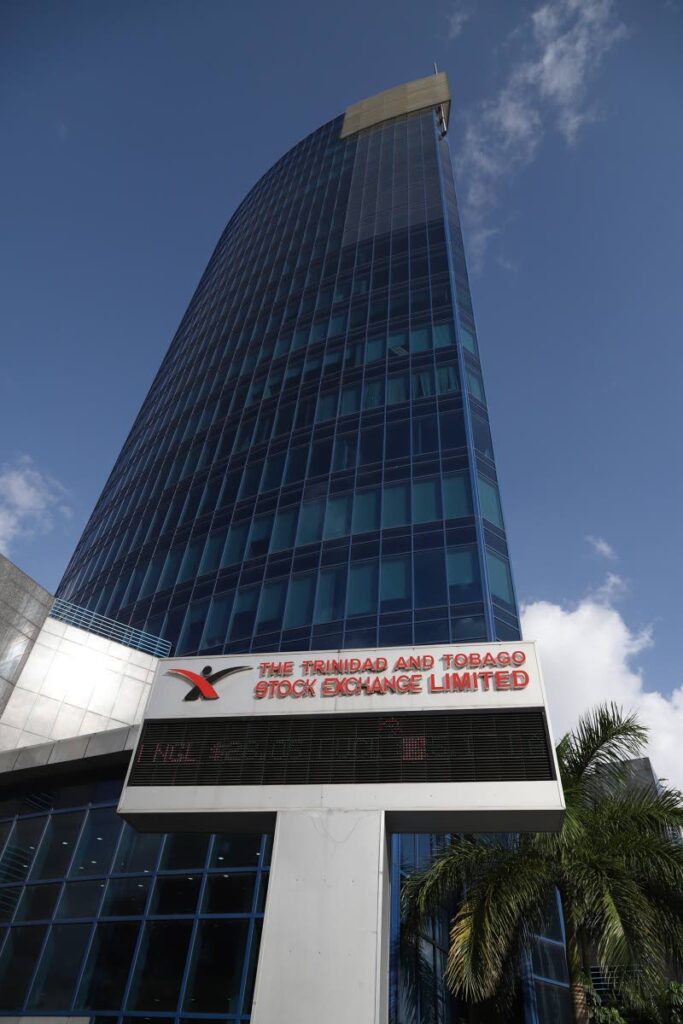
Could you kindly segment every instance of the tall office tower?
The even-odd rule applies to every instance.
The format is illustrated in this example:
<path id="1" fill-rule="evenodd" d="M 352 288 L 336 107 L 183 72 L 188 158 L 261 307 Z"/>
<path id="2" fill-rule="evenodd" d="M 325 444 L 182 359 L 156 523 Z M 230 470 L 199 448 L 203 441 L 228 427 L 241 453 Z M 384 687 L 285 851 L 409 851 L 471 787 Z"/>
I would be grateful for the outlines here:
<path id="1" fill-rule="evenodd" d="M 441 72 L 358 103 L 302 140 L 265 173 L 233 214 L 216 247 L 63 578 L 57 595 L 171 641 L 177 654 L 294 650 L 518 638 L 519 631 L 448 144 L 450 97 L 446 76 Z M 394 870 L 405 869 L 431 848 L 429 837 L 394 839 Z"/>

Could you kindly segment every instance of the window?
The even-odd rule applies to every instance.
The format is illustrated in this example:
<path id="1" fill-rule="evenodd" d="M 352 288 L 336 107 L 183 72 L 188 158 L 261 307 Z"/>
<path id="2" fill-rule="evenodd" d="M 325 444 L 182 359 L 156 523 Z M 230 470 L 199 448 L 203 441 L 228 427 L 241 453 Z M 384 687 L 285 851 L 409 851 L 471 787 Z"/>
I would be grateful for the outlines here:
<path id="1" fill-rule="evenodd" d="M 441 518 L 439 494 L 439 481 L 435 478 L 413 480 L 413 518 L 415 523 L 423 523 L 437 520 Z"/>
<path id="2" fill-rule="evenodd" d="M 168 553 L 160 579 L 158 589 L 163 590 L 174 586 L 175 584 L 181 560 L 185 549 L 185 544 L 174 546 Z"/>
<path id="3" fill-rule="evenodd" d="M 227 527 L 213 532 L 207 537 L 199 568 L 199 576 L 215 571 L 218 567 L 227 535 Z"/>
<path id="4" fill-rule="evenodd" d="M 272 532 L 273 518 L 272 514 L 258 517 L 253 521 L 249 537 L 247 553 L 248 558 L 256 557 L 267 553 Z"/>
<path id="5" fill-rule="evenodd" d="M 420 417 L 413 419 L 413 450 L 414 454 L 423 454 L 438 450 L 438 440 L 437 417 L 434 415 Z"/>
<path id="6" fill-rule="evenodd" d="M 346 434 L 344 435 L 338 435 L 335 440 L 333 467 L 334 472 L 355 466 L 358 434 Z"/>
<path id="7" fill-rule="evenodd" d="M 263 478 L 261 484 L 262 490 L 265 491 L 279 487 L 283 474 L 285 459 L 285 453 L 280 453 L 275 455 L 269 456 L 266 460 Z"/>
<path id="8" fill-rule="evenodd" d="M 481 589 L 479 573 L 478 554 L 475 545 L 459 547 L 450 547 L 447 552 L 447 567 L 449 598 L 451 604 L 469 603 L 481 600 Z"/>
<path id="9" fill-rule="evenodd" d="M 280 509 L 276 514 L 272 539 L 270 549 L 271 553 L 276 551 L 288 549 L 293 547 L 296 527 L 297 513 L 297 508 Z"/>
<path id="10" fill-rule="evenodd" d="M 343 618 L 346 586 L 346 565 L 327 568 L 320 570 L 316 599 L 314 620 L 316 624 L 327 622 Z"/>
<path id="11" fill-rule="evenodd" d="M 199 602 L 193 602 L 188 609 L 176 648 L 176 654 L 198 651 L 208 610 L 209 599 Z"/>
<path id="12" fill-rule="evenodd" d="M 515 603 L 511 576 L 508 561 L 488 548 L 486 554 L 489 579 L 489 583 L 493 597 L 512 607 Z"/>
<path id="13" fill-rule="evenodd" d="M 283 580 L 276 580 L 264 583 L 261 594 L 256 622 L 256 633 L 266 633 L 281 629 L 287 588 L 287 582 Z"/>
<path id="14" fill-rule="evenodd" d="M 205 834 L 199 833 L 172 833 L 166 837 L 162 858 L 159 870 L 177 870 L 202 868 L 205 864 L 209 837 Z"/>
<path id="15" fill-rule="evenodd" d="M 150 921 L 145 924 L 141 947 L 138 953 L 131 989 L 128 999 L 128 1010 L 174 1011 L 178 1001 L 192 925 L 191 921 Z"/>
<path id="16" fill-rule="evenodd" d="M 442 605 L 446 604 L 446 581 L 444 552 L 440 549 L 415 552 L 414 561 L 415 593 L 415 604 L 417 608 Z"/>
<path id="17" fill-rule="evenodd" d="M 202 647 L 207 648 L 224 645 L 234 598 L 234 591 L 230 591 L 213 597 L 207 617 L 202 643 Z"/>
<path id="18" fill-rule="evenodd" d="M 141 877 L 132 877 L 120 879 L 110 879 L 108 883 L 101 912 L 101 916 L 134 916 L 143 915 L 149 889 L 149 878 Z"/>
<path id="19" fill-rule="evenodd" d="M 479 484 L 479 493 L 482 515 L 490 522 L 502 529 L 504 528 L 502 513 L 498 489 L 494 483 L 490 482 L 479 474 L 478 480 Z"/>
<path id="20" fill-rule="evenodd" d="M 381 567 L 380 610 L 385 612 L 409 609 L 412 605 L 411 566 L 411 555 L 386 556 L 382 558 Z"/>
<path id="21" fill-rule="evenodd" d="M 325 502 L 323 498 L 303 503 L 301 510 L 297 535 L 297 545 L 303 545 L 317 542 L 322 538 L 323 521 L 325 513 Z"/>
<path id="22" fill-rule="evenodd" d="M 417 370 L 413 370 L 411 375 L 412 389 L 412 399 L 416 400 L 434 395 L 434 376 L 432 367 L 428 367 Z"/>
<path id="23" fill-rule="evenodd" d="M 474 442 L 475 449 L 483 454 L 490 459 L 493 459 L 493 451 L 490 431 L 488 423 L 482 418 L 476 414 L 472 416 L 472 422 Z"/>
<path id="24" fill-rule="evenodd" d="M 72 877 L 102 874 L 106 873 L 109 869 L 122 823 L 114 807 L 94 809 L 90 810 L 72 863 L 70 873 Z"/>
<path id="25" fill-rule="evenodd" d="M 40 920 L 50 918 L 52 914 L 59 892 L 60 886 L 57 882 L 52 884 L 27 886 L 23 888 L 20 902 L 16 914 L 15 920 L 20 921 Z"/>
<path id="26" fill-rule="evenodd" d="M 305 475 L 306 466 L 308 455 L 308 447 L 301 446 L 289 450 L 284 480 L 285 485 L 295 483 L 303 479 Z"/>
<path id="27" fill-rule="evenodd" d="M 359 411 L 360 407 L 360 400 L 361 388 L 360 384 L 348 385 L 342 389 L 340 407 L 340 416 L 351 414 Z"/>
<path id="28" fill-rule="evenodd" d="M 117 922 L 115 923 L 98 923 L 88 956 L 76 1003 L 77 1009 L 119 1010 L 121 1004 L 138 933 L 138 922 Z"/>
<path id="29" fill-rule="evenodd" d="M 386 344 L 386 340 L 384 336 L 373 337 L 368 339 L 366 349 L 366 363 L 372 363 L 385 359 Z"/>
<path id="30" fill-rule="evenodd" d="M 228 537 L 221 560 L 221 568 L 240 562 L 243 558 L 246 544 L 247 536 L 250 525 L 249 521 L 244 521 L 230 526 Z"/>
<path id="31" fill-rule="evenodd" d="M 241 587 L 237 592 L 231 623 L 229 636 L 230 640 L 234 640 L 249 636 L 252 632 L 254 624 L 260 588 L 255 585 L 247 587 Z"/>
<path id="32" fill-rule="evenodd" d="M 332 438 L 316 442 L 312 445 L 307 476 L 312 477 L 329 473 L 332 454 Z"/>
<path id="33" fill-rule="evenodd" d="M 382 426 L 376 426 L 378 427 L 366 428 L 361 431 L 359 449 L 359 465 L 363 466 L 372 464 L 381 461 L 383 448 L 384 431 Z"/>
<path id="34" fill-rule="evenodd" d="M 349 493 L 330 497 L 327 504 L 324 531 L 324 539 L 328 540 L 347 535 L 351 532 L 351 518 L 353 495 Z"/>
<path id="35" fill-rule="evenodd" d="M 454 363 L 437 366 L 437 390 L 439 395 L 458 392 L 459 388 L 457 369 Z"/>
<path id="36" fill-rule="evenodd" d="M 468 471 L 451 472 L 443 476 L 444 518 L 449 519 L 472 515 L 472 513 Z"/>
<path id="37" fill-rule="evenodd" d="M 255 878 L 255 873 L 249 872 L 221 873 L 209 877 L 205 892 L 203 912 L 211 914 L 230 914 L 247 913 L 251 911 Z"/>
<path id="38" fill-rule="evenodd" d="M 24 1001 L 25 991 L 30 981 L 45 934 L 45 926 L 30 926 L 10 929 L 0 956 L 0 1010 L 20 1010 Z"/>
<path id="39" fill-rule="evenodd" d="M 62 876 L 66 873 L 83 820 L 83 812 L 75 812 L 66 814 L 54 815 L 50 817 L 48 824 L 35 860 L 31 874 L 31 879 L 39 879 Z"/>
<path id="40" fill-rule="evenodd" d="M 114 871 L 124 873 L 147 873 L 153 870 L 156 862 L 162 836 L 149 833 L 140 833 L 136 831 L 129 825 L 124 825 L 124 829 L 114 865 Z"/>
<path id="41" fill-rule="evenodd" d="M 385 382 L 383 377 L 366 380 L 363 395 L 363 407 L 365 410 L 382 406 L 384 402 L 384 390 Z"/>
<path id="42" fill-rule="evenodd" d="M 242 961 L 241 952 L 246 942 L 248 925 L 246 921 L 234 920 L 201 920 L 198 926 L 190 969 L 184 1009 L 189 1012 L 208 1013 L 234 1013 L 238 1008 Z"/>
<path id="43" fill-rule="evenodd" d="M 357 492 L 355 496 L 353 518 L 353 534 L 373 531 L 379 529 L 380 521 L 380 488 L 371 489 Z"/>
<path id="44" fill-rule="evenodd" d="M 178 583 L 184 582 L 195 577 L 205 542 L 205 537 L 193 538 L 187 546 L 183 559 L 178 577 Z"/>
<path id="45" fill-rule="evenodd" d="M 45 948 L 43 952 L 28 1004 L 30 1009 L 51 1010 L 68 1010 L 71 1004 L 74 989 L 90 934 L 91 924 L 74 924 L 72 925 L 56 925 L 52 928 Z"/>
<path id="46" fill-rule="evenodd" d="M 384 488 L 384 497 L 382 515 L 382 525 L 384 529 L 410 524 L 410 483 L 406 481 L 392 484 L 386 484 Z"/>
<path id="47" fill-rule="evenodd" d="M 191 914 L 195 912 L 201 881 L 201 875 L 170 875 L 165 877 L 161 876 L 157 878 L 151 902 L 150 913 L 158 915 L 170 915 Z"/>
<path id="48" fill-rule="evenodd" d="M 350 564 L 347 611 L 347 616 L 375 614 L 377 606 L 378 582 L 378 560 Z"/>
<path id="49" fill-rule="evenodd" d="M 482 379 L 480 374 L 471 367 L 467 367 L 466 372 L 468 386 L 468 390 L 472 396 L 480 402 L 484 403 L 485 399 Z"/>
<path id="50" fill-rule="evenodd" d="M 475 355 L 477 355 L 477 344 L 473 333 L 461 324 L 459 328 L 460 339 L 463 347 Z"/>
<path id="51" fill-rule="evenodd" d="M 404 420 L 399 422 L 392 422 L 387 424 L 386 445 L 386 457 L 387 461 L 395 459 L 406 458 L 410 458 L 410 424 L 408 420 Z"/>
<path id="52" fill-rule="evenodd" d="M 454 336 L 453 325 L 450 323 L 434 323 L 433 328 L 434 346 L 436 349 L 450 346 L 454 344 Z"/>
<path id="53" fill-rule="evenodd" d="M 322 422 L 334 418 L 336 414 L 337 403 L 338 399 L 338 391 L 333 391 L 321 393 L 319 397 L 316 413 L 316 422 Z"/>
<path id="54" fill-rule="evenodd" d="M 409 380 L 407 371 L 402 373 L 393 374 L 388 377 L 387 386 L 387 404 L 392 405 L 396 404 L 407 403 L 409 398 Z"/>
<path id="55" fill-rule="evenodd" d="M 284 628 L 289 629 L 310 624 L 312 617 L 314 592 L 315 588 L 315 577 L 309 574 L 292 577 L 289 588 L 285 616 Z"/>
<path id="56" fill-rule="evenodd" d="M 95 916 L 105 885 L 105 881 L 97 881 L 70 882 L 65 885 L 59 905 L 57 909 L 56 918 L 75 918 Z"/>
<path id="57" fill-rule="evenodd" d="M 425 325 L 423 326 L 410 327 L 410 349 L 411 353 L 415 353 L 427 351 L 431 348 L 431 331 L 429 327 Z"/>

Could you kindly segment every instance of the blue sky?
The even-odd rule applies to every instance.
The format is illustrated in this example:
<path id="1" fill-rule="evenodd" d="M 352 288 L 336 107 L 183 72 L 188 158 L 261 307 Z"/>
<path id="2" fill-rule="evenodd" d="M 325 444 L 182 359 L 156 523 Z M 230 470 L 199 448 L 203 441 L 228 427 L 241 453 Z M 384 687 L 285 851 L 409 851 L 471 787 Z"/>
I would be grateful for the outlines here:
<path id="1" fill-rule="evenodd" d="M 582 664 L 563 658 L 566 688 L 583 672 L 598 695 L 604 688 L 585 666 L 592 644 L 614 643 L 607 664 L 621 664 L 613 689 L 630 673 L 637 691 L 660 691 L 669 701 L 660 712 L 683 714 L 679 652 L 682 478 L 677 449 L 683 429 L 681 323 L 683 4 L 680 0 L 462 0 L 376 0 L 261 2 L 5 2 L 0 13 L 0 128 L 2 140 L 0 311 L 0 540 L 16 563 L 51 589 L 57 582 L 225 221 L 257 177 L 295 141 L 358 99 L 431 71 L 433 61 L 448 72 L 454 97 L 450 136 L 470 258 L 473 291 L 518 596 L 531 608 L 535 630 L 560 628 L 568 653 L 581 646 Z M 579 617 L 594 608 L 590 629 Z"/>

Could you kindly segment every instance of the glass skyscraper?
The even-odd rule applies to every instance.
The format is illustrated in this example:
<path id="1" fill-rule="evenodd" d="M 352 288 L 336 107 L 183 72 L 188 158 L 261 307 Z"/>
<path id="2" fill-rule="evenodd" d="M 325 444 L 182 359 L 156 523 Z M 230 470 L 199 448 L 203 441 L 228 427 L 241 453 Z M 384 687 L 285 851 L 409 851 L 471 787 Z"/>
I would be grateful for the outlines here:
<path id="1" fill-rule="evenodd" d="M 224 230 L 60 584 L 57 596 L 172 641 L 176 654 L 208 654 L 516 639 L 519 631 L 447 135 L 450 100 L 445 74 L 438 74 L 356 105 L 304 138 L 267 171 L 238 207 Z M 429 854 L 430 837 L 394 839 L 394 875 Z M 433 940 L 436 971 L 444 952 Z"/>
<path id="2" fill-rule="evenodd" d="M 232 216 L 212 257 L 65 573 L 57 595 L 173 641 L 177 654 L 516 638 L 519 634 L 448 145 L 445 136 L 444 105 L 439 103 L 342 136 L 345 117 L 335 118 L 300 142 L 263 176 Z"/>

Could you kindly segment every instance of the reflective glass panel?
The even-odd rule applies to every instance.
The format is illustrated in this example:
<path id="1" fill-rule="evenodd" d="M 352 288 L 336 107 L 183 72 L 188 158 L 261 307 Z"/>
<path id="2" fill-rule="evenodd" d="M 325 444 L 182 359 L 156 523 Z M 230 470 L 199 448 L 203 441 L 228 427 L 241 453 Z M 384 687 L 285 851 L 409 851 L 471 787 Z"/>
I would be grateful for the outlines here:
<path id="1" fill-rule="evenodd" d="M 137 956 L 135 971 L 128 999 L 128 1010 L 170 1011 L 176 1010 L 192 926 L 191 921 L 150 921 L 145 924 L 141 947 Z"/>
<path id="2" fill-rule="evenodd" d="M 0 863 L 0 882 L 14 882 L 23 881 L 27 876 L 32 865 L 46 821 L 45 817 L 37 818 L 18 819 L 7 841 Z"/>
<path id="3" fill-rule="evenodd" d="M 117 816 L 115 807 L 94 809 L 89 812 L 78 845 L 70 871 L 70 876 L 105 874 L 109 869 L 122 823 L 121 819 Z"/>
<path id="4" fill-rule="evenodd" d="M 46 885 L 34 885 L 25 887 L 17 910 L 15 920 L 19 921 L 38 920 L 50 918 L 60 891 L 60 884 L 55 883 Z"/>
<path id="5" fill-rule="evenodd" d="M 169 870 L 191 868 L 202 868 L 205 862 L 209 836 L 199 833 L 182 833 L 178 832 L 167 836 L 165 843 L 159 870 Z"/>
<path id="6" fill-rule="evenodd" d="M 149 911 L 149 914 L 170 915 L 192 914 L 195 910 L 202 876 L 196 875 L 170 875 L 165 877 L 159 877 L 156 882 Z"/>
<path id="7" fill-rule="evenodd" d="M 214 874 L 208 879 L 204 897 L 203 912 L 213 914 L 227 914 L 250 913 L 252 904 L 254 884 L 256 876 L 254 873 L 239 872 L 231 874 Z"/>
<path id="8" fill-rule="evenodd" d="M 28 1004 L 29 1009 L 56 1011 L 69 1009 L 91 929 L 91 924 L 76 924 L 72 925 L 55 925 L 51 930 L 32 988 Z"/>
<path id="9" fill-rule="evenodd" d="M 110 922 L 97 924 L 93 940 L 91 945 L 76 1001 L 76 1008 L 118 1011 L 121 1005 L 139 928 L 139 922 Z"/>
<path id="10" fill-rule="evenodd" d="M 150 882 L 150 878 L 140 877 L 131 877 L 120 879 L 111 879 L 108 883 L 101 911 L 101 916 L 132 916 L 141 915 L 144 911 Z"/>
<path id="11" fill-rule="evenodd" d="M 23 1004 L 27 987 L 31 979 L 45 934 L 46 926 L 25 926 L 10 929 L 0 955 L 0 1010 L 20 1010 Z"/>
<path id="12" fill-rule="evenodd" d="M 184 1006 L 185 1011 L 205 1013 L 235 1012 L 237 1008 L 242 967 L 242 955 L 248 927 L 247 921 L 238 920 L 202 920 L 199 924 L 195 941 Z"/>

